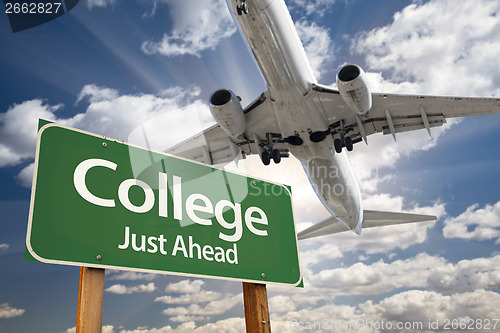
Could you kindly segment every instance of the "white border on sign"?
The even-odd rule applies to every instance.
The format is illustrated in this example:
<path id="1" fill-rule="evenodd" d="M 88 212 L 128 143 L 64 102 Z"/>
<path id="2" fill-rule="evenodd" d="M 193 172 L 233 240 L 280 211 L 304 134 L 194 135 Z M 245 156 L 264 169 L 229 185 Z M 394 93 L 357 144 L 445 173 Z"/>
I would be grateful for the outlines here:
<path id="1" fill-rule="evenodd" d="M 293 225 L 293 229 L 295 236 L 295 241 L 297 252 L 299 271 L 299 279 L 296 283 L 292 284 L 269 281 L 265 280 L 253 280 L 238 278 L 214 276 L 210 275 L 187 273 L 183 273 L 149 269 L 133 268 L 118 266 L 97 264 L 81 263 L 68 261 L 47 259 L 42 257 L 35 253 L 30 243 L 31 235 L 33 212 L 37 178 L 41 136 L 45 130 L 51 127 L 57 127 L 111 141 L 124 144 L 130 147 L 134 147 L 139 149 L 148 150 L 143 147 L 110 138 L 85 131 L 54 123 L 48 123 L 41 127 L 38 132 L 37 139 L 33 178 L 30 203 L 26 241 L 26 246 L 30 254 L 38 261 L 44 263 L 74 266 L 80 266 L 105 269 L 114 269 L 128 271 L 192 277 L 193 277 L 255 283 L 262 284 L 262 283 L 289 286 L 298 286 L 303 280 L 298 247 L 297 234 L 295 228 L 295 220 L 291 193 L 287 186 L 255 177 L 249 177 L 240 173 L 231 171 L 230 173 L 270 183 L 274 185 L 283 187 L 289 194 L 291 202 Z M 166 156 L 209 167 L 220 170 L 225 172 L 229 172 L 216 167 L 163 152 L 149 150 L 149 151 Z"/>

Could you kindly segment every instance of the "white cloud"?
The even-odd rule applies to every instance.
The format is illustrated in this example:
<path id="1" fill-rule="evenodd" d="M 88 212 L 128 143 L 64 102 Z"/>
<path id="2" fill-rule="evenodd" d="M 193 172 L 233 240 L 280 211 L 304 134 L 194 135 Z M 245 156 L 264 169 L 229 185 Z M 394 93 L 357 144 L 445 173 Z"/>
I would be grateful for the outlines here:
<path id="1" fill-rule="evenodd" d="M 403 330 L 407 332 L 432 332 L 443 331 L 444 319 L 452 319 L 465 320 L 483 318 L 498 318 L 498 312 L 497 305 L 500 300 L 500 294 L 490 291 L 480 290 L 452 295 L 445 295 L 432 291 L 411 290 L 392 295 L 377 302 L 369 301 L 352 306 L 346 305 L 338 305 L 333 303 L 320 306 L 308 307 L 298 310 L 281 313 L 271 312 L 271 319 L 272 331 L 283 332 L 293 332 L 309 330 L 306 327 L 313 327 L 342 332 L 349 332 L 354 331 L 363 333 L 384 331 L 372 329 L 370 325 L 379 325 L 383 322 L 395 325 L 399 322 L 403 324 L 411 325 L 414 323 L 416 329 Z M 244 318 L 228 318 L 223 320 L 197 327 L 193 322 L 186 322 L 175 328 L 168 326 L 161 328 L 138 328 L 134 330 L 122 330 L 121 333 L 217 332 L 241 332 L 245 330 Z M 428 329 L 429 321 L 439 321 L 439 329 Z M 417 326 L 420 322 L 424 326 Z"/>
<path id="2" fill-rule="evenodd" d="M 451 217 L 445 220 L 445 226 L 443 229 L 443 234 L 445 238 L 456 238 L 481 241 L 493 239 L 497 239 L 496 243 L 500 244 L 500 201 L 493 205 L 487 205 L 483 208 L 479 208 L 478 204 L 468 207 L 466 211 L 457 217 Z"/>
<path id="3" fill-rule="evenodd" d="M 19 309 L 11 307 L 9 303 L 1 303 L 0 306 L 0 318 L 9 318 L 18 317 L 24 314 L 25 310 L 23 309 Z"/>
<path id="4" fill-rule="evenodd" d="M 277 313 L 282 312 L 290 312 L 295 310 L 297 306 L 296 305 L 293 298 L 289 296 L 281 295 L 277 295 L 279 296 L 275 296 L 268 299 L 269 311 Z"/>
<path id="5" fill-rule="evenodd" d="M 170 296 L 168 295 L 155 298 L 155 302 L 161 302 L 167 304 L 187 304 L 200 303 L 204 303 L 216 300 L 221 297 L 221 293 L 213 291 L 200 290 L 194 293 L 189 293 L 178 296 Z"/>
<path id="6" fill-rule="evenodd" d="M 354 46 L 355 51 L 366 56 L 366 60 L 370 71 L 382 71 L 391 81 L 408 86 L 409 81 L 421 93 L 444 94 L 474 96 L 499 95 L 500 72 L 495 62 L 500 51 L 500 37 L 497 32 L 500 28 L 500 5 L 499 1 L 481 0 L 472 0 L 462 1 L 459 7 L 454 1 L 446 0 L 442 1 L 431 1 L 421 4 L 420 2 L 414 3 L 394 15 L 392 24 L 361 34 Z"/>
<path id="7" fill-rule="evenodd" d="M 319 79 L 325 70 L 327 64 L 334 60 L 332 56 L 333 52 L 333 43 L 330 38 L 328 29 L 319 26 L 315 23 L 310 23 L 304 20 L 294 23 L 298 34 L 304 46 L 308 58 L 317 78 Z"/>
<path id="8" fill-rule="evenodd" d="M 109 88 L 92 85 L 86 85 L 78 97 L 79 103 L 83 100 L 89 100 L 89 105 L 85 113 L 79 114 L 62 122 L 74 127 L 91 130 L 92 132 L 125 141 L 129 141 L 131 133 L 145 123 L 154 119 L 155 127 L 149 126 L 147 135 L 153 149 L 160 150 L 167 148 L 168 144 L 187 136 L 187 131 L 194 135 L 200 128 L 200 115 L 209 113 L 208 106 L 202 101 L 193 99 L 190 90 L 183 90 L 179 89 L 161 92 L 160 96 L 149 94 L 127 95 L 119 95 L 117 91 Z M 186 127 L 176 126 L 169 127 L 168 135 L 164 132 L 167 125 L 172 123 L 176 124 L 183 123 L 189 123 L 193 125 L 186 131 Z M 198 95 L 198 90 L 194 88 L 194 93 Z"/>
<path id="9" fill-rule="evenodd" d="M 87 98 L 92 104 L 97 102 L 113 100 L 119 97 L 118 91 L 114 89 L 103 87 L 99 87 L 93 84 L 90 84 L 83 87 L 79 94 L 75 103 L 77 104 L 83 100 Z"/>
<path id="10" fill-rule="evenodd" d="M 478 258 L 470 260 L 463 260 L 455 264 L 447 264 L 436 267 L 430 274 L 428 278 L 429 287 L 440 292 L 447 293 L 470 291 L 478 289 L 498 289 L 500 286 L 500 254 L 490 258 Z"/>
<path id="11" fill-rule="evenodd" d="M 12 105 L 5 113 L 0 113 L 0 167 L 10 166 L 18 164 L 27 159 L 34 157 L 34 149 L 37 133 L 38 118 L 42 118 L 48 120 L 52 120 L 56 119 L 55 112 L 64 106 L 61 104 L 51 106 L 39 99 L 35 99 Z"/>
<path id="12" fill-rule="evenodd" d="M 111 325 L 106 325 L 102 326 L 102 333 L 114 333 L 114 327 Z M 76 327 L 72 327 L 74 328 L 67 329 L 64 333 L 76 333 Z"/>
<path id="13" fill-rule="evenodd" d="M 172 317 L 169 319 L 174 322 L 189 322 L 202 321 L 209 320 L 210 317 L 199 316 L 187 315 L 180 315 Z"/>
<path id="14" fill-rule="evenodd" d="M 140 280 L 150 281 L 156 279 L 158 275 L 157 274 L 145 273 L 136 272 L 130 271 L 114 271 L 108 270 L 105 272 L 111 272 L 112 276 L 108 279 L 113 280 L 127 280 L 131 281 Z"/>
<path id="15" fill-rule="evenodd" d="M 171 293 L 182 294 L 178 296 L 167 295 L 155 298 L 155 302 L 161 302 L 167 304 L 189 304 L 189 306 L 170 307 L 164 310 L 163 314 L 170 316 L 170 320 L 178 322 L 209 320 L 211 315 L 221 315 L 232 309 L 233 307 L 242 302 L 242 296 L 238 294 L 237 295 L 229 294 L 223 294 L 219 292 L 202 290 L 202 286 L 204 285 L 204 281 L 200 280 L 183 280 L 179 282 L 168 284 L 165 291 Z M 202 306 L 201 303 L 207 303 Z"/>
<path id="16" fill-rule="evenodd" d="M 32 163 L 22 169 L 22 171 L 15 177 L 19 184 L 24 187 L 28 187 L 28 188 L 32 186 L 33 177 L 34 169 L 34 163 Z"/>
<path id="17" fill-rule="evenodd" d="M 332 303 L 321 306 L 308 307 L 295 311 L 288 312 L 282 315 L 271 315 L 271 322 L 272 330 L 281 332 L 314 331 L 328 330 L 337 331 L 336 327 L 329 328 L 326 323 L 333 320 L 338 323 L 343 322 L 355 321 L 361 318 L 362 316 L 356 308 L 356 306 L 338 305 Z M 368 332 L 362 329 L 355 329 L 349 330 L 354 332 Z M 337 330 L 341 332 L 347 332 L 348 330 Z"/>
<path id="18" fill-rule="evenodd" d="M 407 323 L 418 322 L 422 323 L 422 328 L 409 329 L 404 332 L 422 332 L 423 327 L 427 332 L 446 331 L 444 328 L 445 320 L 461 320 L 466 322 L 470 319 L 475 320 L 479 318 L 498 318 L 498 309 L 496 305 L 500 303 L 500 294 L 491 291 L 479 290 L 447 296 L 436 292 L 428 291 L 413 290 L 394 295 L 383 300 L 376 304 L 371 301 L 359 305 L 360 308 L 367 320 L 373 320 L 389 322 L 398 322 Z M 439 330 L 433 329 L 429 329 L 429 321 L 434 322 L 439 321 Z"/>
<path id="19" fill-rule="evenodd" d="M 95 7 L 99 7 L 102 8 L 113 5 L 115 2 L 115 0 L 87 0 L 86 3 L 89 10 Z"/>
<path id="20" fill-rule="evenodd" d="M 316 288 L 321 293 L 327 293 L 330 295 L 361 295 L 380 294 L 402 288 L 410 288 L 425 287 L 428 285 L 427 278 L 432 268 L 445 264 L 446 260 L 442 258 L 430 256 L 426 254 L 419 254 L 416 257 L 404 260 L 397 260 L 391 263 L 387 263 L 381 260 L 371 264 L 357 263 L 349 267 L 345 267 L 333 269 L 325 269 L 307 278 L 306 283 L 311 285 L 311 289 Z"/>
<path id="21" fill-rule="evenodd" d="M 220 315 L 225 313 L 230 310 L 235 306 L 242 303 L 243 299 L 242 295 L 238 294 L 237 295 L 227 294 L 222 298 L 217 300 L 211 301 L 202 307 L 198 304 L 192 304 L 187 307 L 170 307 L 164 310 L 163 314 L 170 316 L 199 316 Z"/>
<path id="22" fill-rule="evenodd" d="M 165 290 L 166 292 L 177 293 L 185 293 L 187 294 L 200 292 L 202 286 L 205 282 L 201 280 L 193 280 L 195 281 L 187 280 L 183 280 L 181 281 L 176 283 L 172 283 L 168 284 Z"/>
<path id="23" fill-rule="evenodd" d="M 156 290 L 156 285 L 152 282 L 146 285 L 144 284 L 129 287 L 124 285 L 119 284 L 113 285 L 105 290 L 105 291 L 116 294 L 122 294 L 143 293 L 150 293 Z"/>
<path id="24" fill-rule="evenodd" d="M 89 103 L 86 111 L 69 118 L 63 118 L 57 117 L 57 111 L 62 108 L 63 104 L 51 105 L 39 99 L 30 100 L 12 106 L 4 113 L 0 114 L 0 167 L 4 167 L 19 164 L 34 158 L 37 133 L 38 119 L 41 118 L 109 137 L 148 147 L 154 150 L 161 151 L 176 143 L 197 133 L 208 126 L 212 120 L 208 107 L 205 103 L 196 98 L 200 93 L 199 88 L 181 89 L 175 86 L 156 95 L 149 94 L 121 95 L 114 89 L 92 85 L 87 85 L 82 88 L 77 100 L 78 103 Z M 27 165 L 16 178 L 22 185 L 31 186 L 34 165 Z M 180 124 L 185 123 L 191 124 L 188 128 L 181 126 L 170 126 L 168 133 L 164 129 L 170 124 Z"/>
<path id="25" fill-rule="evenodd" d="M 300 10 L 306 15 L 314 15 L 323 16 L 328 8 L 332 7 L 336 0 L 293 0 L 291 4 L 292 6 L 296 7 Z"/>
<path id="26" fill-rule="evenodd" d="M 0 251 L 3 250 L 7 250 L 10 246 L 8 244 L 4 243 L 2 244 L 0 244 Z"/>
<path id="27" fill-rule="evenodd" d="M 165 33 L 160 41 L 147 41 L 142 44 L 142 51 L 148 54 L 153 54 L 157 53 L 168 56 L 192 55 L 200 57 L 200 53 L 205 50 L 214 49 L 219 43 L 223 39 L 230 37 L 236 30 L 235 26 L 224 1 L 220 0 L 212 1 L 206 1 L 186 0 L 182 1 L 170 0 L 162 1 L 169 5 L 170 15 L 173 22 L 173 30 L 170 34 Z"/>
<path id="28" fill-rule="evenodd" d="M 245 322 L 243 318 L 227 318 L 213 323 L 209 323 L 202 326 L 197 326 L 193 321 L 184 323 L 174 328 L 170 326 L 166 326 L 161 328 L 139 328 L 132 330 L 121 330 L 120 333 L 190 333 L 192 332 L 197 333 L 217 333 L 221 332 L 226 333 L 239 333 L 245 331 Z"/>
<path id="29" fill-rule="evenodd" d="M 471 292 L 482 289 L 498 289 L 500 285 L 500 254 L 489 258 L 478 258 L 470 260 L 462 260 L 457 263 L 452 263 L 442 257 L 421 253 L 411 258 L 389 262 L 382 260 L 371 263 L 357 263 L 350 266 L 331 269 L 326 260 L 318 260 L 314 269 L 310 269 L 305 275 L 305 289 L 294 289 L 275 286 L 269 286 L 270 293 L 280 292 L 279 296 L 273 297 L 272 310 L 278 312 L 291 312 L 292 307 L 297 310 L 328 302 L 338 296 L 367 295 L 378 295 L 406 289 L 417 289 L 430 290 L 444 294 Z M 290 309 L 290 311 L 282 311 L 282 309 Z"/>
<path id="30" fill-rule="evenodd" d="M 399 160 L 404 157 L 408 157 L 415 153 L 428 150 L 436 146 L 440 137 L 446 133 L 452 126 L 461 121 L 458 119 L 449 119 L 445 125 L 431 130 L 432 136 L 431 138 L 425 130 L 416 131 L 397 134 L 397 142 L 389 135 L 384 135 L 378 134 L 368 137 L 369 146 L 361 143 L 356 146 L 353 152 L 348 154 L 363 192 L 365 194 L 374 193 L 380 183 L 391 178 L 386 172 L 394 168 Z"/>

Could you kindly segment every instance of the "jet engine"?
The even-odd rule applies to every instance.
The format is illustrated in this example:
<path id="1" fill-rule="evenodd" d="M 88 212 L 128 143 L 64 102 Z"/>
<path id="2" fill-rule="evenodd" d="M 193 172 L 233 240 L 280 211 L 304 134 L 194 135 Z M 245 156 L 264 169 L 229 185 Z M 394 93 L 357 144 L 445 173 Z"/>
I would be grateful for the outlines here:
<path id="1" fill-rule="evenodd" d="M 366 83 L 366 74 L 358 65 L 347 65 L 342 67 L 337 76 L 337 83 L 339 92 L 344 101 L 353 112 L 359 115 L 364 115 L 369 111 L 372 105 L 372 97 Z"/>
<path id="2" fill-rule="evenodd" d="M 232 91 L 225 89 L 214 91 L 210 98 L 210 110 L 215 120 L 227 134 L 234 138 L 237 138 L 245 132 L 246 128 L 246 123 L 244 113 L 239 98 Z"/>

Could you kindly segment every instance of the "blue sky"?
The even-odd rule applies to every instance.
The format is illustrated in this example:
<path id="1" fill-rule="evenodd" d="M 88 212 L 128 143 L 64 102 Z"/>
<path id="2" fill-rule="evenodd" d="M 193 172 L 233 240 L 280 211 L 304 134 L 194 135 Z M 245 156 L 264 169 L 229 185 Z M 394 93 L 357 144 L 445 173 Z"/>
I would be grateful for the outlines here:
<path id="1" fill-rule="evenodd" d="M 160 123 L 158 132 L 148 133 L 159 150 L 212 123 L 208 110 L 208 97 L 217 88 L 228 87 L 242 97 L 245 106 L 260 94 L 265 87 L 256 66 L 229 15 L 224 1 L 82 0 L 72 11 L 49 23 L 13 35 L 6 15 L 0 15 L 0 268 L 0 332 L 74 332 L 78 286 L 78 268 L 23 261 L 37 123 L 40 117 L 125 141 L 134 141 L 134 129 L 145 123 Z M 305 289 L 268 286 L 272 326 L 275 332 L 295 331 L 295 324 L 334 319 L 338 324 L 350 320 L 408 322 L 424 322 L 451 319 L 500 319 L 500 197 L 499 114 L 451 121 L 446 126 L 432 130 L 432 139 L 424 130 L 398 135 L 396 144 L 391 136 L 373 135 L 367 147 L 359 143 L 349 155 L 362 188 L 365 207 L 371 209 L 414 212 L 439 215 L 438 222 L 364 231 L 361 236 L 349 233 L 303 241 L 299 244 Z M 500 0 L 438 1 L 290 0 L 286 1 L 319 81 L 330 86 L 341 64 L 354 61 L 366 70 L 372 91 L 468 96 L 500 96 L 500 34 Z M 240 332 L 244 327 L 241 283 L 111 271 L 106 274 L 104 305 L 104 332 Z M 264 168 L 258 158 L 250 157 L 239 165 L 239 171 L 293 186 L 296 229 L 303 229 L 327 216 L 295 158 Z M 360 327 L 359 332 L 384 331 Z"/>

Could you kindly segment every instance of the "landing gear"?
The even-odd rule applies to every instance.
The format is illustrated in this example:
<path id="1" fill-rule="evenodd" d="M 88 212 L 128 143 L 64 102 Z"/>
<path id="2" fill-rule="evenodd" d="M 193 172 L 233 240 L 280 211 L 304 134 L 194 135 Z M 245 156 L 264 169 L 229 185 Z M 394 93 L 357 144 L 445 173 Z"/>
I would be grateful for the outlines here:
<path id="1" fill-rule="evenodd" d="M 282 139 L 281 134 L 275 133 L 266 133 L 266 140 L 260 139 L 256 134 L 254 137 L 254 141 L 257 150 L 262 162 L 266 166 L 270 164 L 271 160 L 276 164 L 279 164 L 283 158 L 289 157 L 289 153 L 288 149 L 280 148 L 274 148 L 276 144 L 281 144 L 288 141 Z M 294 137 L 296 139 L 301 141 L 300 137 Z"/>
<path id="2" fill-rule="evenodd" d="M 248 7 L 245 1 L 246 0 L 242 0 L 242 3 L 236 7 L 237 13 L 238 15 L 247 14 L 248 14 Z"/>
<path id="3" fill-rule="evenodd" d="M 344 139 L 344 143 L 346 148 L 349 152 L 353 150 L 353 143 L 351 137 L 347 137 Z"/>
<path id="4" fill-rule="evenodd" d="M 275 164 L 279 164 L 281 161 L 281 152 L 277 149 L 275 149 L 271 151 L 263 151 L 261 155 L 261 159 L 263 164 L 266 165 L 266 166 L 270 164 L 271 158 Z"/>
<path id="5" fill-rule="evenodd" d="M 349 137 L 345 137 L 343 141 L 343 143 L 341 139 L 335 139 L 334 142 L 334 146 L 336 153 L 341 153 L 343 147 L 346 147 L 347 151 L 349 151 L 349 152 L 353 150 L 353 142 L 351 138 Z"/>
<path id="6" fill-rule="evenodd" d="M 340 136 L 340 138 L 338 138 L 334 139 L 334 148 L 336 153 L 341 153 L 343 147 L 346 147 L 346 150 L 350 152 L 351 151 L 353 150 L 353 141 L 351 137 L 345 135 L 349 131 L 345 129 L 343 120 L 341 120 L 340 123 L 340 128 L 338 132 L 337 132 Z"/>
<path id="7" fill-rule="evenodd" d="M 334 140 L 334 144 L 335 152 L 337 153 L 341 153 L 342 151 L 342 143 L 340 139 L 336 139 Z"/>
<path id="8" fill-rule="evenodd" d="M 268 151 L 263 151 L 261 155 L 261 159 L 264 165 L 266 166 L 270 164 L 270 161 L 271 157 Z"/>
<path id="9" fill-rule="evenodd" d="M 281 161 L 281 154 L 279 150 L 275 149 L 272 152 L 272 158 L 275 164 L 279 164 Z"/>

